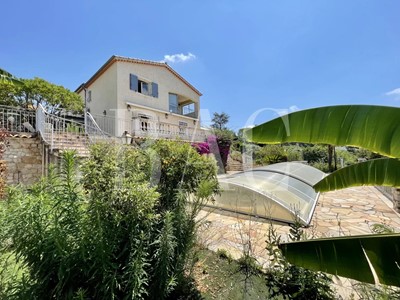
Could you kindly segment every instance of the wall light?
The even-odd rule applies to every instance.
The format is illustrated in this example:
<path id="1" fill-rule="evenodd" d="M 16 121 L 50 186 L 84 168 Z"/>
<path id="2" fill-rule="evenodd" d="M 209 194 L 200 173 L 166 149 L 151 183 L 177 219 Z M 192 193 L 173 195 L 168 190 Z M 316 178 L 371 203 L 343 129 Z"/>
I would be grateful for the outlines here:
<path id="1" fill-rule="evenodd" d="M 131 107 L 128 103 L 127 108 L 128 109 L 126 110 L 131 111 Z"/>
<path id="2" fill-rule="evenodd" d="M 168 113 L 165 113 L 165 118 L 168 119 Z"/>
<path id="3" fill-rule="evenodd" d="M 106 116 L 107 113 L 105 109 L 103 112 L 104 117 L 105 116 Z"/>

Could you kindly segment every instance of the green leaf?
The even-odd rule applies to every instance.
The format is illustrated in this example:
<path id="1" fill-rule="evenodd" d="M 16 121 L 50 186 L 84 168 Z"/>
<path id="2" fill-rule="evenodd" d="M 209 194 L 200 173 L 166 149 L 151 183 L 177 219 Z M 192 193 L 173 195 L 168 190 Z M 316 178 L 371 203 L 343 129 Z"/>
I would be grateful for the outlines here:
<path id="1" fill-rule="evenodd" d="M 374 275 L 380 283 L 388 285 L 400 286 L 400 270 L 399 266 L 400 260 L 400 234 L 388 234 L 386 235 L 371 235 L 331 238 L 288 243 L 284 243 L 279 246 L 283 253 L 290 263 L 309 269 L 319 271 L 350 278 L 369 283 L 375 283 Z"/>
<path id="2" fill-rule="evenodd" d="M 296 112 L 275 119 L 250 129 L 245 130 L 244 134 L 249 141 L 257 143 L 277 143 L 296 142 L 329 144 L 339 146 L 354 146 L 361 147 L 391 157 L 400 157 L 400 108 L 396 107 L 373 106 L 367 105 L 345 105 L 341 106 L 334 106 L 310 109 Z"/>
<path id="3" fill-rule="evenodd" d="M 331 190 L 342 189 L 353 186 L 368 185 L 389 186 L 396 187 L 400 187 L 400 178 L 399 174 L 400 166 L 400 160 L 398 159 L 383 158 L 368 161 L 348 166 L 332 173 L 314 185 L 314 189 L 320 192 L 333 191 Z"/>

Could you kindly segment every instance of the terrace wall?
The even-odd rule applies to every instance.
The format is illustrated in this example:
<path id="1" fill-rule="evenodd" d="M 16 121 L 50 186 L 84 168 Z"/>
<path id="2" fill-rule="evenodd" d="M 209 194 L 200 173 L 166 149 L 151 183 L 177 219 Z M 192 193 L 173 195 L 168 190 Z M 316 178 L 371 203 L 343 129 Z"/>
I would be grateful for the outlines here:
<path id="1" fill-rule="evenodd" d="M 41 178 L 43 168 L 42 164 L 43 152 L 43 146 L 39 138 L 32 138 L 10 137 L 8 140 L 8 146 L 3 157 L 6 163 L 6 180 L 7 184 L 31 184 Z"/>

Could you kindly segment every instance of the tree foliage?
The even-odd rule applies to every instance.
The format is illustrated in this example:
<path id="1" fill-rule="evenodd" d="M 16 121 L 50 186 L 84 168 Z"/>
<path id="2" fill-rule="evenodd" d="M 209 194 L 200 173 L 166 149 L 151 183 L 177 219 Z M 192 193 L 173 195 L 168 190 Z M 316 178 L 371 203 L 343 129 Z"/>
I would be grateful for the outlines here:
<path id="1" fill-rule="evenodd" d="M 2 84 L 15 85 L 19 85 L 23 83 L 17 78 L 13 75 L 5 70 L 0 68 L 0 83 Z"/>
<path id="2" fill-rule="evenodd" d="M 43 79 L 37 77 L 33 79 L 21 79 L 22 84 L 10 84 L 7 82 L 0 82 L 0 102 L 6 105 L 20 106 L 26 108 L 36 109 L 39 104 L 45 107 L 50 113 L 59 113 L 61 110 L 65 110 L 77 112 L 82 112 L 84 104 L 80 96 L 62 86 L 53 84 Z"/>
<path id="3" fill-rule="evenodd" d="M 227 128 L 226 126 L 229 121 L 230 116 L 227 114 L 223 112 L 221 113 L 214 112 L 212 120 L 212 125 L 210 126 L 216 129 L 222 130 Z"/>

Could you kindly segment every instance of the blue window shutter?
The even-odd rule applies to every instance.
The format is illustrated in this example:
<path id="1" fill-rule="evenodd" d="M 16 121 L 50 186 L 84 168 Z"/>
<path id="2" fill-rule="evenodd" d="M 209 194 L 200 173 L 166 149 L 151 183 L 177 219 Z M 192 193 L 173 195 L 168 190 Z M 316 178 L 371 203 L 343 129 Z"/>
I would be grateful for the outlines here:
<path id="1" fill-rule="evenodd" d="M 138 77 L 136 75 L 132 74 L 130 74 L 130 89 L 134 91 L 137 91 L 138 89 Z"/>
<path id="2" fill-rule="evenodd" d="M 152 96 L 158 98 L 158 84 L 153 82 L 152 83 Z"/>

